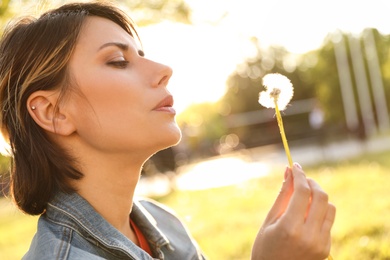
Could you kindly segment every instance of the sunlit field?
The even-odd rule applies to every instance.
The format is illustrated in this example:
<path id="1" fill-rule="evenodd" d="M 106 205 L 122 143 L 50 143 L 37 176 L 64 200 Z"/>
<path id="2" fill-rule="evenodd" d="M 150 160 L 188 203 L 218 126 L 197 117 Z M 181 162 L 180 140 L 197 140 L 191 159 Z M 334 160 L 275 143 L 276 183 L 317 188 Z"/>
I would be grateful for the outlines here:
<path id="1" fill-rule="evenodd" d="M 325 166 L 319 165 L 315 167 L 305 169 L 307 174 L 318 181 L 330 195 L 330 199 L 337 207 L 337 216 L 332 235 L 333 239 L 332 254 L 335 260 L 344 260 L 357 259 L 361 260 L 384 259 L 390 259 L 390 224 L 388 220 L 390 213 L 390 192 L 389 188 L 390 178 L 390 151 L 362 158 Z M 278 172 L 264 177 L 242 183 L 238 185 L 211 189 L 200 191 L 178 191 L 157 200 L 173 208 L 186 224 L 209 259 L 249 259 L 252 242 L 265 216 L 280 188 L 282 181 L 282 173 Z M 20 259 L 28 247 L 36 228 L 36 217 L 25 216 L 14 209 L 8 200 L 2 199 L 0 203 L 0 259 Z"/>
<path id="2" fill-rule="evenodd" d="M 363 259 L 390 259 L 390 224 L 388 220 L 390 213 L 389 180 L 390 152 L 388 152 L 350 161 L 346 161 L 326 167 L 320 165 L 306 170 L 309 176 L 317 180 L 328 192 L 331 200 L 337 207 L 337 215 L 335 224 L 332 232 L 333 236 L 332 256 L 338 260 Z M 279 172 L 263 178 L 234 186 L 195 192 L 177 192 L 160 200 L 175 209 L 184 219 L 195 237 L 204 251 L 210 259 L 249 259 L 251 246 L 258 230 L 281 186 L 282 176 Z"/>

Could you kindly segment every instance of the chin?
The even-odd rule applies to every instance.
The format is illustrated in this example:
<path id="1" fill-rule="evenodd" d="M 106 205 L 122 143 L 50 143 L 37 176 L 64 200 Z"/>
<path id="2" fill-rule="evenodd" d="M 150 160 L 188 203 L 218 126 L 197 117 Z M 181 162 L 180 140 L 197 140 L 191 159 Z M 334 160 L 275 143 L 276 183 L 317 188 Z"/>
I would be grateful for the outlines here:
<path id="1" fill-rule="evenodd" d="M 170 127 L 170 128 L 165 131 L 161 131 L 161 133 L 159 136 L 159 144 L 160 144 L 158 148 L 159 151 L 177 145 L 180 141 L 182 136 L 180 128 L 179 128 L 176 123 L 175 125 Z"/>
<path id="2" fill-rule="evenodd" d="M 180 142 L 182 135 L 180 128 L 175 124 L 175 126 L 172 130 L 171 133 L 172 137 L 170 141 L 171 141 L 168 147 L 174 146 L 176 145 Z"/>

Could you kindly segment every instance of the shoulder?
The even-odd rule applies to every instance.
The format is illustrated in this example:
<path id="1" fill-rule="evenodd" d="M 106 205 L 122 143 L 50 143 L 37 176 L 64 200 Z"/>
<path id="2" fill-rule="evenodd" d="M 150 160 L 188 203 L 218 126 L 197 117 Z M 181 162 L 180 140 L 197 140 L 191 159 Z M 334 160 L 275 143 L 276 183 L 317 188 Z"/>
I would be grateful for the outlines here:
<path id="1" fill-rule="evenodd" d="M 136 201 L 138 207 L 143 213 L 145 215 L 150 215 L 149 220 L 153 220 L 155 225 L 164 235 L 170 242 L 171 247 L 174 248 L 174 252 L 168 251 L 164 252 L 168 260 L 169 259 L 205 259 L 197 243 L 193 238 L 186 226 L 180 219 L 180 218 L 174 211 L 174 210 L 156 201 L 149 199 L 145 198 L 141 198 Z"/>
<path id="2" fill-rule="evenodd" d="M 56 225 L 48 221 L 43 214 L 38 221 L 38 227 L 37 232 L 34 237 L 31 243 L 30 248 L 26 255 L 22 259 L 49 259 L 54 257 L 58 259 L 66 259 L 66 253 L 69 248 L 72 235 L 72 230 L 68 228 L 62 226 Z"/>
<path id="3" fill-rule="evenodd" d="M 44 260 L 59 259 L 63 260 L 66 259 L 103 259 L 94 254 L 89 253 L 87 249 L 88 242 L 83 239 L 74 229 L 65 225 L 59 223 L 55 223 L 49 220 L 43 214 L 38 221 L 38 228 L 29 248 L 28 252 L 24 255 L 23 260 L 36 259 Z M 75 243 L 79 246 L 74 246 Z"/>
<path id="4" fill-rule="evenodd" d="M 154 224 L 160 228 L 164 229 L 164 227 L 172 228 L 173 226 L 176 230 L 181 229 L 186 233 L 189 233 L 186 229 L 184 224 L 176 212 L 171 208 L 163 204 L 151 199 L 145 198 L 139 198 L 136 203 L 143 213 L 144 215 L 148 215 L 152 217 L 148 220 L 153 220 Z"/>
<path id="5" fill-rule="evenodd" d="M 152 214 L 155 213 L 159 213 L 166 214 L 170 215 L 174 217 L 177 217 L 177 215 L 175 211 L 167 206 L 152 199 L 148 198 L 140 197 L 142 198 L 137 198 L 137 202 L 150 213 Z"/>

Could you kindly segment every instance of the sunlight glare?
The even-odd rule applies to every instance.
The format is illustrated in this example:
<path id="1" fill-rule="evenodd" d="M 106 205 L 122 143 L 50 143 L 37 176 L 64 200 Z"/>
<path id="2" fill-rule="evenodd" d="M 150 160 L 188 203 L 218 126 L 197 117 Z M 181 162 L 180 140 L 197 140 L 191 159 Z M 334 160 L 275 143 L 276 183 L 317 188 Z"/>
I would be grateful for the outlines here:
<path id="1" fill-rule="evenodd" d="M 238 184 L 255 178 L 260 178 L 269 174 L 269 168 L 265 163 L 255 162 L 247 162 L 237 157 L 222 157 L 217 159 L 213 159 L 201 162 L 193 166 L 177 177 L 176 182 L 176 187 L 180 190 L 201 190 Z"/>

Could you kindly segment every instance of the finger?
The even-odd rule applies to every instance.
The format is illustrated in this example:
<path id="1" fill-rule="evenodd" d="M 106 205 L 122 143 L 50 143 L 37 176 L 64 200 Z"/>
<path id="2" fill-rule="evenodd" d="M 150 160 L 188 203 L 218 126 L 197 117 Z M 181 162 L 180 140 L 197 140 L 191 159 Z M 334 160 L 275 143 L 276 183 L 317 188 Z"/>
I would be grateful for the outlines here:
<path id="1" fill-rule="evenodd" d="M 324 220 L 328 210 L 328 196 L 322 188 L 315 181 L 311 179 L 307 179 L 309 185 L 311 189 L 311 202 L 308 214 L 306 221 L 306 223 L 310 229 L 321 231 L 321 229 L 323 225 Z"/>
<path id="2" fill-rule="evenodd" d="M 330 234 L 331 229 L 334 223 L 336 214 L 336 208 L 333 204 L 329 203 L 328 202 L 327 212 L 325 218 L 323 222 L 322 229 L 322 233 L 328 233 Z"/>
<path id="3" fill-rule="evenodd" d="M 302 223 L 304 222 L 305 216 L 310 200 L 311 193 L 311 189 L 309 185 L 305 175 L 301 168 L 296 164 L 294 164 L 292 169 L 293 179 L 294 185 L 293 183 L 294 190 L 288 207 L 284 216 L 289 223 L 299 222 Z"/>
<path id="4" fill-rule="evenodd" d="M 330 255 L 329 254 L 331 250 L 331 232 L 330 232 L 333 225 L 335 219 L 336 209 L 334 205 L 329 203 L 328 205 L 328 209 L 322 228 L 321 233 L 322 231 L 322 236 L 326 245 L 325 249 L 326 255 Z M 332 258 L 328 258 L 329 260 Z"/>
<path id="5" fill-rule="evenodd" d="M 272 207 L 267 216 L 266 220 L 267 224 L 271 224 L 275 222 L 284 212 L 290 200 L 292 192 L 293 192 L 293 180 L 291 170 L 289 167 L 286 167 L 285 175 L 285 179 L 283 183 L 282 187 Z"/>

